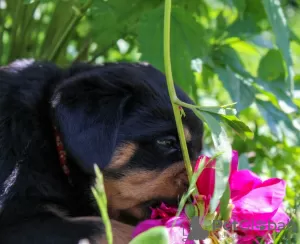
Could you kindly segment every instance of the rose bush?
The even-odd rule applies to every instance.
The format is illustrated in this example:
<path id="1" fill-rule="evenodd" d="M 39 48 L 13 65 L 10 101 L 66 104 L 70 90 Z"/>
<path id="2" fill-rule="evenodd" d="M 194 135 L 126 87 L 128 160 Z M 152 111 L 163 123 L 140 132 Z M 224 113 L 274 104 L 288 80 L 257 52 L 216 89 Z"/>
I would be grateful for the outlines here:
<path id="1" fill-rule="evenodd" d="M 284 180 L 277 178 L 273 178 L 265 180 L 260 179 L 258 176 L 249 170 L 238 170 L 238 153 L 233 150 L 229 179 L 231 210 L 230 219 L 226 221 L 226 227 L 223 223 L 223 229 L 231 233 L 236 233 L 238 243 L 249 243 L 258 242 L 258 238 L 263 239 L 265 243 L 271 243 L 272 239 L 271 235 L 274 231 L 279 232 L 289 223 L 290 219 L 284 210 L 283 201 L 285 194 L 286 184 Z M 160 207 L 152 210 L 151 219 L 143 221 L 137 226 L 133 234 L 133 237 L 155 226 L 165 226 L 169 234 L 170 243 L 174 244 L 187 243 L 195 243 L 191 240 L 184 240 L 183 233 L 188 234 L 190 230 L 190 219 L 183 210 L 176 218 L 177 207 L 166 206 L 163 202 Z M 205 156 L 200 156 L 195 165 L 194 171 L 197 171 L 203 162 L 205 164 L 203 169 L 197 180 L 196 184 L 199 195 L 195 199 L 194 206 L 204 206 L 203 217 L 202 215 L 198 224 L 202 225 L 208 215 L 210 217 L 215 213 L 209 213 L 209 203 L 214 191 L 215 179 L 215 160 Z M 212 240 L 218 237 L 219 229 L 210 228 Z M 214 215 L 218 217 L 219 207 Z M 196 214 L 202 211 L 195 211 Z"/>

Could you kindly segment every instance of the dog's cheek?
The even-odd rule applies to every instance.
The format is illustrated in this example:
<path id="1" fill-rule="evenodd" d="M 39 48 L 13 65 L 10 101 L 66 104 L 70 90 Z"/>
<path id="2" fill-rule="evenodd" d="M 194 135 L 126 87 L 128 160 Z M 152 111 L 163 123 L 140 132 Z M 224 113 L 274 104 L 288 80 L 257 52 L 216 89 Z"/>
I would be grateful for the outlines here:
<path id="1" fill-rule="evenodd" d="M 179 198 L 187 190 L 188 181 L 184 165 L 182 162 L 174 164 L 161 172 L 155 171 L 140 170 L 132 171 L 120 179 L 105 179 L 105 187 L 108 200 L 108 205 L 111 210 L 110 210 L 113 214 L 117 215 L 118 210 L 128 210 L 132 209 L 132 214 L 141 216 L 144 214 L 136 207 L 140 204 L 154 199 L 167 198 Z"/>
<path id="2" fill-rule="evenodd" d="M 135 143 L 131 142 L 127 142 L 125 143 L 124 143 L 116 149 L 113 155 L 112 159 L 107 168 L 108 169 L 112 169 L 114 170 L 119 169 L 125 166 L 130 160 L 134 155 L 138 148 L 138 145 Z"/>

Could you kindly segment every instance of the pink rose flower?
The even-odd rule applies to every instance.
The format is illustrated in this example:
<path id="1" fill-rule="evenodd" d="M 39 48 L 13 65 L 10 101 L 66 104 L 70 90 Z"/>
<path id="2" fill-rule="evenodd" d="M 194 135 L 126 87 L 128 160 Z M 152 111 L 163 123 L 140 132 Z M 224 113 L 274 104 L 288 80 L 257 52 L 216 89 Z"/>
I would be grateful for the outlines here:
<path id="1" fill-rule="evenodd" d="M 265 241 L 270 240 L 270 234 L 274 231 L 278 232 L 286 226 L 290 220 L 289 216 L 284 212 L 283 201 L 286 185 L 285 181 L 277 178 L 273 178 L 263 181 L 255 174 L 249 170 L 237 170 L 238 162 L 238 153 L 233 150 L 232 157 L 231 168 L 229 178 L 229 182 L 231 193 L 231 199 L 234 206 L 228 228 L 236 230 L 239 235 L 239 243 L 251 243 L 256 240 L 257 237 L 265 238 Z M 208 166 L 202 172 L 197 181 L 197 187 L 200 195 L 204 195 L 205 205 L 208 211 L 209 200 L 211 199 L 214 189 L 215 181 L 215 159 L 206 165 Z M 195 168 L 197 170 L 201 161 L 201 156 L 197 161 Z M 211 158 L 206 157 L 206 164 Z"/>
<path id="2" fill-rule="evenodd" d="M 204 157 L 204 161 L 205 165 L 203 170 L 198 178 L 197 183 L 196 183 L 199 194 L 205 197 L 209 201 L 207 202 L 208 204 L 212 196 L 214 191 L 215 181 L 215 166 L 216 162 L 215 160 L 211 160 L 209 157 L 205 156 L 200 156 L 197 161 L 194 170 L 196 173 Z M 237 171 L 238 163 L 238 155 L 237 151 L 232 150 L 232 159 L 231 163 L 230 176 L 229 175 L 230 179 L 233 172 Z"/>
<path id="3" fill-rule="evenodd" d="M 183 211 L 178 217 L 175 217 L 178 208 L 169 207 L 162 203 L 160 207 L 152 210 L 151 219 L 143 221 L 137 225 L 134 231 L 132 236 L 133 238 L 141 233 L 146 231 L 151 228 L 159 226 L 164 226 L 167 228 L 169 235 L 169 243 L 176 244 L 194 244 L 194 241 L 185 240 L 188 234 L 190 229 L 190 224 L 188 218 Z"/>
<path id="4" fill-rule="evenodd" d="M 264 181 L 252 172 L 248 170 L 242 170 L 234 173 L 230 181 L 229 180 L 231 191 L 231 198 L 234 206 L 232 213 L 232 219 L 233 220 L 241 225 L 237 228 L 242 234 L 246 234 L 249 239 L 250 236 L 254 240 L 258 237 L 266 237 L 275 231 L 279 232 L 289 223 L 290 219 L 284 210 L 283 201 L 285 194 L 286 185 L 285 181 L 277 178 L 272 178 Z"/>
<path id="5" fill-rule="evenodd" d="M 231 192 L 231 199 L 233 206 L 231 218 L 223 227 L 228 230 L 232 230 L 236 232 L 238 236 L 238 243 L 259 243 L 258 238 L 264 239 L 264 243 L 272 243 L 272 237 L 271 235 L 274 231 L 279 232 L 289 223 L 290 219 L 284 210 L 283 201 L 286 185 L 285 181 L 277 178 L 273 178 L 263 181 L 255 174 L 249 170 L 242 170 L 238 171 L 238 153 L 233 150 L 229 179 L 229 184 Z M 177 211 L 177 207 L 169 207 L 162 203 L 160 208 L 152 209 L 151 219 L 143 221 L 134 229 L 133 237 L 153 227 L 160 226 L 165 226 L 168 230 L 170 241 L 169 243 L 176 244 L 191 244 L 195 242 L 186 239 L 190 231 L 190 221 L 183 211 L 178 217 L 175 217 Z M 210 157 L 205 157 L 204 163 L 206 164 L 197 181 L 196 185 L 200 196 L 196 201 L 204 200 L 205 214 L 207 214 L 209 209 L 209 203 L 214 191 L 215 181 L 215 160 L 210 161 Z M 204 156 L 200 156 L 196 163 L 195 172 L 198 168 Z"/>

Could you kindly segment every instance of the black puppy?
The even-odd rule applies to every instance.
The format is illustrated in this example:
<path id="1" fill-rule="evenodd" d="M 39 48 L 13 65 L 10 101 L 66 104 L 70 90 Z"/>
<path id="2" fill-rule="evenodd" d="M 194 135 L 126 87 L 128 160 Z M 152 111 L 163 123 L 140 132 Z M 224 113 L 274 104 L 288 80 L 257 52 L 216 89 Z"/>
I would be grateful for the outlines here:
<path id="1" fill-rule="evenodd" d="M 96 205 L 91 193 L 91 187 L 94 183 L 94 164 L 98 165 L 103 172 L 110 216 L 112 220 L 114 239 L 114 243 L 129 243 L 132 227 L 124 222 L 135 219 L 140 220 L 149 216 L 150 207 L 162 202 L 176 202 L 186 189 L 188 183 L 179 143 L 172 109 L 168 94 L 164 75 L 150 65 L 133 63 L 106 64 L 102 66 L 78 64 L 64 70 L 50 63 L 22 60 L 0 69 L 0 244 L 30 244 L 65 243 L 75 244 L 85 239 L 92 243 L 106 243 L 103 225 Z M 191 111 L 187 110 L 184 120 L 185 131 L 190 157 L 194 160 L 201 150 L 203 128 L 202 124 Z M 178 98 L 186 102 L 193 102 L 177 87 Z"/>

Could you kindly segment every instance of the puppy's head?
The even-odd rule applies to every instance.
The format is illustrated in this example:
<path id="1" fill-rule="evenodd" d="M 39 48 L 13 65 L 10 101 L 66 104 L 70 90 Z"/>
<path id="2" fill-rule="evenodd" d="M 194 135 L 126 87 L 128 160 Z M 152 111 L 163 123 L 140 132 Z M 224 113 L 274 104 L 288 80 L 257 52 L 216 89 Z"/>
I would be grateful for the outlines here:
<path id="1" fill-rule="evenodd" d="M 94 175 L 93 165 L 96 164 L 103 170 L 109 210 L 113 217 L 131 216 L 140 219 L 147 217 L 151 206 L 162 201 L 176 203 L 187 188 L 188 181 L 183 160 L 175 122 L 164 75 L 150 65 L 120 63 L 122 64 L 112 64 L 81 70 L 62 82 L 55 92 L 52 100 L 54 115 L 68 153 L 86 174 Z M 190 110 L 185 110 L 186 115 L 183 119 L 185 134 L 191 159 L 194 160 L 201 151 L 203 127 L 202 123 Z M 193 103 L 177 86 L 176 91 L 180 100 L 189 103 Z"/>

